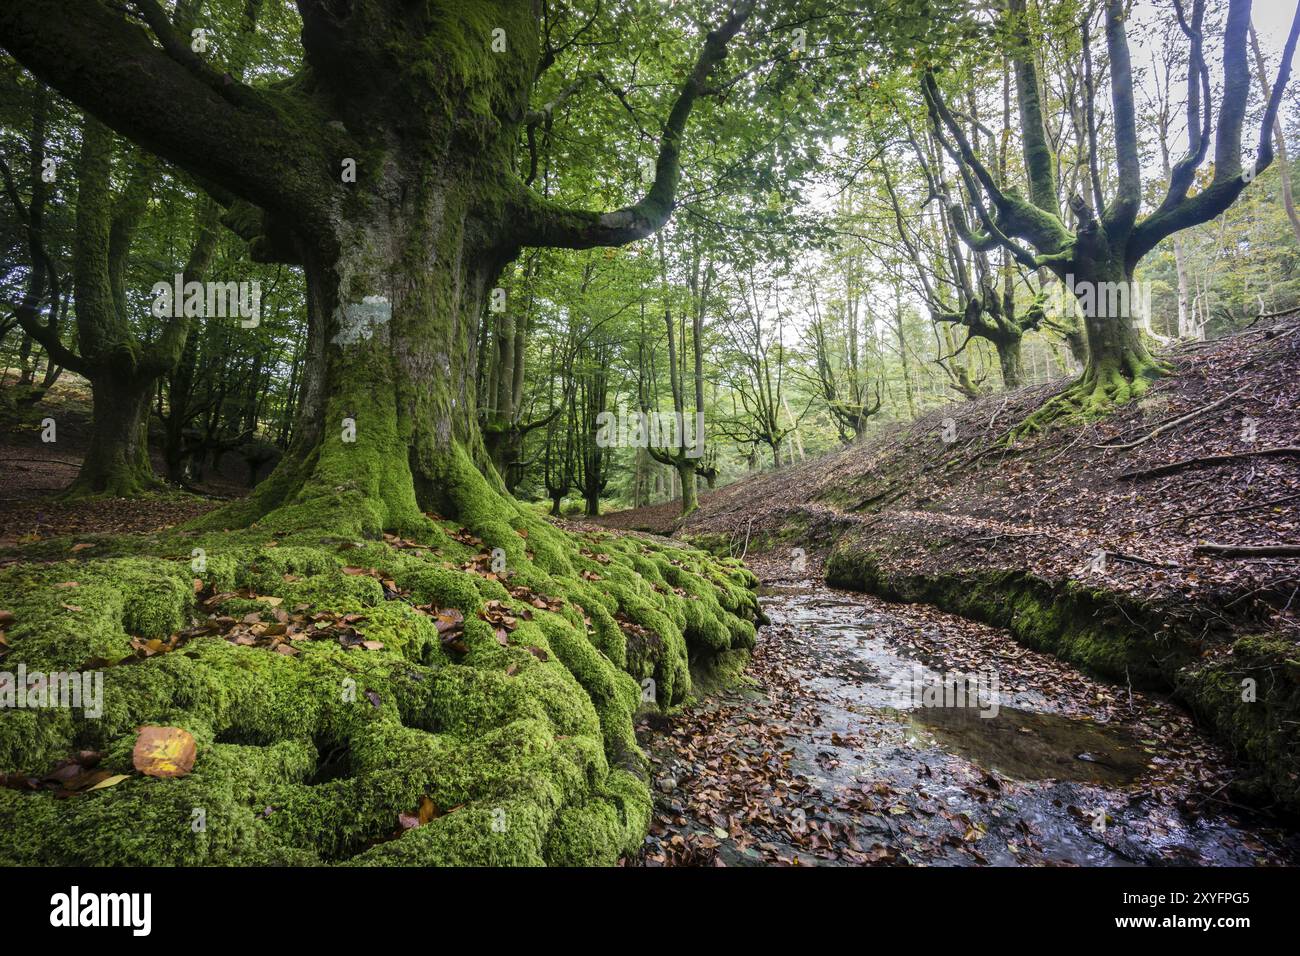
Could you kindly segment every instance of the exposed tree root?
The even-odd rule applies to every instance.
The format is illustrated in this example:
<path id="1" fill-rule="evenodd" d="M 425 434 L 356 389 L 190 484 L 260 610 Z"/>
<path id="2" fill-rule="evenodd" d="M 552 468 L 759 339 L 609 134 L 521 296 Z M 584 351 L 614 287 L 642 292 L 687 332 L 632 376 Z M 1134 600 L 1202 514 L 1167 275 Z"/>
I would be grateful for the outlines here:
<path id="1" fill-rule="evenodd" d="M 1090 365 L 1080 379 L 1009 431 L 1007 441 L 1013 442 L 1058 424 L 1089 420 L 1104 416 L 1114 408 L 1141 398 L 1155 381 L 1174 372 L 1170 365 L 1136 353 L 1126 353 L 1123 357 Z"/>

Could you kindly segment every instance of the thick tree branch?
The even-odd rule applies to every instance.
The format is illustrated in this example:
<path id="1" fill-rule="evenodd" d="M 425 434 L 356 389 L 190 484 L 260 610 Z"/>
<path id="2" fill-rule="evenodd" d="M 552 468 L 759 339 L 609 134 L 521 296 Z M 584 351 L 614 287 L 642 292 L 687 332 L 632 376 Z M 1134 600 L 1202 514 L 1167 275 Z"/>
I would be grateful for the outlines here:
<path id="1" fill-rule="evenodd" d="M 0 6 L 0 45 L 40 78 L 99 119 L 152 152 L 267 209 L 298 219 L 324 214 L 323 202 L 334 161 L 320 145 L 325 124 L 307 100 L 295 101 L 293 110 L 272 108 L 268 92 L 242 88 L 239 106 L 155 45 L 145 31 L 99 0 L 25 0 Z M 222 76 L 222 83 L 239 86 L 236 80 Z"/>
<path id="2" fill-rule="evenodd" d="M 1021 118 L 1023 155 L 1030 186 L 1030 200 L 1039 208 L 1051 213 L 1057 212 L 1057 200 L 1053 152 L 1048 144 L 1039 94 L 1039 80 L 1031 46 L 1030 29 L 1025 0 L 1010 0 L 1011 27 L 1014 44 L 1013 60 L 1018 104 Z"/>
<path id="3" fill-rule="evenodd" d="M 680 151 L 687 122 L 697 99 L 706 93 L 708 80 L 714 68 L 726 57 L 727 45 L 748 19 L 756 0 L 742 0 L 736 3 L 726 21 L 708 34 L 691 73 L 684 82 L 663 129 L 654 182 L 645 196 L 635 204 L 610 212 L 574 210 L 556 205 L 520 185 L 523 208 L 522 244 L 579 249 L 597 246 L 618 246 L 649 236 L 662 227 L 673 211 L 680 174 Z"/>
<path id="4" fill-rule="evenodd" d="M 1195 173 L 1207 154 L 1211 131 L 1212 113 L 1209 73 L 1204 57 L 1204 42 L 1202 28 L 1205 10 L 1205 0 L 1194 0 L 1190 23 L 1185 14 L 1181 0 L 1173 0 L 1180 28 L 1189 40 L 1189 52 L 1187 86 L 1187 126 L 1189 141 L 1188 153 L 1173 167 L 1166 196 L 1154 215 L 1159 215 L 1169 211 L 1185 199 L 1195 177 Z"/>
<path id="5" fill-rule="evenodd" d="M 1131 267 L 1166 237 L 1178 231 L 1212 220 L 1230 207 L 1247 185 L 1247 178 L 1240 173 L 1240 129 L 1235 137 L 1237 151 L 1236 172 L 1231 178 L 1222 177 L 1218 169 L 1211 185 L 1193 197 L 1171 204 L 1167 201 L 1136 227 L 1126 250 L 1126 260 Z M 1262 120 L 1258 149 L 1251 180 L 1270 165 L 1273 159 L 1272 132 L 1283 93 L 1289 79 L 1292 61 L 1300 34 L 1300 5 L 1298 5 L 1286 42 L 1281 64 Z M 1225 41 L 1225 59 L 1236 60 L 1239 53 L 1244 70 L 1249 19 L 1249 3 L 1233 0 Z M 1219 116 L 1218 143 L 1225 142 L 1224 124 L 1233 114 L 1224 104 Z M 1244 20 L 1231 14 L 1239 5 L 1247 8 Z M 1239 128 L 1244 119 L 1244 110 L 1235 117 Z M 1243 79 L 1248 89 L 1250 81 L 1248 73 Z"/>
<path id="6" fill-rule="evenodd" d="M 1126 15 L 1123 0 L 1109 0 L 1106 11 L 1106 38 L 1110 64 L 1110 79 L 1119 183 L 1115 198 L 1104 214 L 1105 229 L 1113 237 L 1127 236 L 1136 220 L 1141 201 L 1141 178 L 1131 62 L 1124 23 Z"/>

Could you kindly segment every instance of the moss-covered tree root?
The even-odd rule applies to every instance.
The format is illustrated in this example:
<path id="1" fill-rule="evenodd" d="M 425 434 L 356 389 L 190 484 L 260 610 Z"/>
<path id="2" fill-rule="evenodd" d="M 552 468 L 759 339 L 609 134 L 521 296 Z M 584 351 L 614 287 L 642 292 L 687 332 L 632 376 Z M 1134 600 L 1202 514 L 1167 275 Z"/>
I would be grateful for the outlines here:
<path id="1" fill-rule="evenodd" d="M 1142 398 L 1153 383 L 1173 372 L 1172 367 L 1153 358 L 1144 350 L 1140 352 L 1127 352 L 1113 359 L 1091 363 L 1079 379 L 1028 416 L 1009 432 L 1009 440 L 1013 441 L 1046 429 L 1050 426 L 1089 421 L 1105 415 L 1117 407 Z"/>
<path id="2" fill-rule="evenodd" d="M 636 537 L 569 535 L 519 505 L 506 512 L 494 506 L 462 509 L 464 525 L 429 517 L 418 536 L 384 542 L 314 532 L 189 531 L 146 542 L 103 539 L 97 551 L 148 549 L 155 555 L 16 564 L 0 571 L 0 605 L 14 612 L 3 670 L 103 672 L 103 714 L 54 707 L 0 709 L 0 771 L 40 776 L 83 749 L 103 752 L 99 767 L 128 777 L 110 787 L 65 798 L 0 786 L 0 864 L 384 864 L 449 865 L 611 864 L 640 845 L 652 806 L 632 720 L 641 707 L 674 708 L 691 696 L 694 681 L 732 673 L 754 643 L 755 578 L 739 564 Z M 210 614 L 237 617 L 291 608 L 309 616 L 321 612 L 357 614 L 355 629 L 380 650 L 348 649 L 331 640 L 295 640 L 296 656 L 233 643 L 218 635 L 193 636 L 169 652 L 130 662 L 132 638 L 167 638 Z M 133 772 L 131 751 L 140 725 L 180 726 L 195 736 L 199 753 L 190 775 L 158 780 Z M 459 609 L 464 615 L 463 650 L 446 649 L 424 606 Z M 488 601 L 499 601 L 518 621 L 504 636 L 479 615 Z M 427 796 L 433 818 L 403 833 L 398 817 L 415 814 Z M 551 611 L 515 595 L 544 595 Z M 490 559 L 505 556 L 500 573 L 487 570 Z"/>

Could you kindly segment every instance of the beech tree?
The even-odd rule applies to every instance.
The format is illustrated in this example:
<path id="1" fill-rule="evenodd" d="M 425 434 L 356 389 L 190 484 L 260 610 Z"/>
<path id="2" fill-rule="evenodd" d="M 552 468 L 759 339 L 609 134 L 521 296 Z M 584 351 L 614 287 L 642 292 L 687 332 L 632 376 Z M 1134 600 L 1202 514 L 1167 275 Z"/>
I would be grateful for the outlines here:
<path id="1" fill-rule="evenodd" d="M 134 240 L 142 224 L 158 172 L 154 158 L 133 149 L 121 157 L 127 170 L 121 190 L 112 188 L 113 162 L 118 155 L 112 131 L 91 117 L 81 125 L 79 153 L 73 170 L 77 198 L 69 268 L 63 269 L 52 253 L 42 208 L 47 200 L 38 175 L 32 175 L 32 199 L 24 206 L 12 170 L 0 163 L 9 204 L 26 225 L 30 263 L 26 295 L 13 311 L 23 330 L 46 351 L 50 364 L 79 373 L 91 382 L 93 407 L 89 446 L 68 494 L 128 497 L 160 484 L 150 465 L 147 437 L 150 407 L 159 380 L 178 363 L 191 323 L 185 315 L 168 321 L 147 341 L 133 329 L 129 314 L 127 270 Z M 181 273 L 184 282 L 201 279 L 214 253 L 218 226 L 213 203 L 201 199 L 194 213 L 196 238 Z M 47 99 L 41 91 L 34 100 L 31 165 L 40 171 Z M 64 285 L 70 287 L 75 323 L 75 348 L 64 344 L 60 331 Z"/>
<path id="2" fill-rule="evenodd" d="M 476 507 L 484 495 L 505 492 L 484 451 L 475 405 L 473 348 L 484 306 L 504 267 L 526 246 L 581 248 L 622 245 L 653 234 L 671 215 L 681 174 L 680 157 L 689 119 L 699 100 L 720 88 L 709 83 L 755 6 L 754 0 L 737 1 L 704 37 L 663 122 L 653 182 L 640 201 L 609 211 L 568 208 L 529 189 L 520 170 L 520 138 L 535 113 L 529 100 L 539 75 L 555 61 L 559 43 L 545 22 L 546 4 L 523 0 L 417 4 L 402 0 L 301 0 L 303 64 L 295 77 L 255 86 L 213 69 L 174 25 L 158 0 L 132 0 L 126 11 L 102 0 L 34 0 L 0 10 L 0 44 L 36 75 L 102 122 L 201 180 L 229 205 L 226 222 L 247 237 L 258 260 L 301 264 L 306 276 L 310 328 L 295 440 L 273 476 L 215 520 L 226 523 L 294 524 L 307 515 L 334 514 L 338 525 L 365 532 L 422 527 L 427 509 L 451 516 Z"/>
<path id="3" fill-rule="evenodd" d="M 962 124 L 947 103 L 934 69 L 923 73 L 923 91 L 936 134 L 960 172 L 973 217 L 957 202 L 951 207 L 953 221 L 964 242 L 978 252 L 1003 247 L 1027 270 L 1046 269 L 1096 299 L 1098 290 L 1131 288 L 1135 267 L 1164 238 L 1219 216 L 1273 160 L 1273 128 L 1300 29 L 1300 9 L 1289 33 L 1281 64 L 1266 104 L 1254 160 L 1243 168 L 1242 135 L 1252 78 L 1246 53 L 1252 0 L 1229 0 L 1222 42 L 1224 81 L 1216 119 L 1206 58 L 1205 33 L 1206 0 L 1173 0 L 1173 8 L 1189 48 L 1186 90 L 1189 151 L 1172 169 L 1166 193 L 1155 209 L 1141 216 L 1143 193 L 1132 66 L 1126 33 L 1127 5 L 1121 0 L 1105 0 L 1103 15 L 1105 46 L 1108 54 L 1116 186 L 1111 197 L 1103 195 L 1102 152 L 1093 103 L 1095 78 L 1089 45 L 1092 7 L 1085 7 L 1082 20 L 1089 189 L 1068 197 L 1068 215 L 1062 213 L 1054 155 L 1047 135 L 1032 25 L 1026 0 L 1007 0 L 1003 22 L 1013 65 L 1027 192 L 996 176 L 978 156 Z M 1141 395 L 1166 368 L 1149 353 L 1127 309 L 1084 307 L 1083 321 L 1089 351 L 1081 380 L 1023 424 L 1031 429 L 1071 411 L 1095 412 Z M 1207 185 L 1192 191 L 1214 138 L 1213 170 Z"/>

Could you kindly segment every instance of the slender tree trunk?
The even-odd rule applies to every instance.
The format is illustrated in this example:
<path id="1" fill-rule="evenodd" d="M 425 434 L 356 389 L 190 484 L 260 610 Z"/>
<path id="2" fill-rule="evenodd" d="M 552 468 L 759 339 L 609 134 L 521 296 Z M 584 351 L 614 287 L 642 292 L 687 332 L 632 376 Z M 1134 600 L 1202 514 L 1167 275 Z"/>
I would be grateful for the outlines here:
<path id="1" fill-rule="evenodd" d="M 681 512 L 683 516 L 690 515 L 698 506 L 697 487 L 694 460 L 682 458 L 677 461 L 674 466 L 678 477 L 682 507 Z"/>
<path id="2" fill-rule="evenodd" d="M 18 365 L 20 372 L 17 384 L 27 386 L 32 384 L 34 371 L 34 363 L 30 360 L 33 346 L 33 340 L 30 335 L 24 334 L 21 340 L 18 355 Z"/>
<path id="3" fill-rule="evenodd" d="M 1298 242 L 1300 242 L 1300 217 L 1295 204 L 1287 149 L 1284 132 L 1280 119 L 1275 119 L 1273 128 L 1284 207 L 1293 232 Z M 1249 36 L 1255 60 L 1258 80 L 1266 98 L 1270 92 L 1268 73 L 1265 65 L 1255 29 L 1252 24 L 1249 29 Z"/>
<path id="4" fill-rule="evenodd" d="M 901 297 L 896 291 L 896 302 L 894 327 L 899 347 L 904 389 L 910 420 L 916 420 L 916 411 L 907 345 L 903 325 L 903 311 Z"/>

